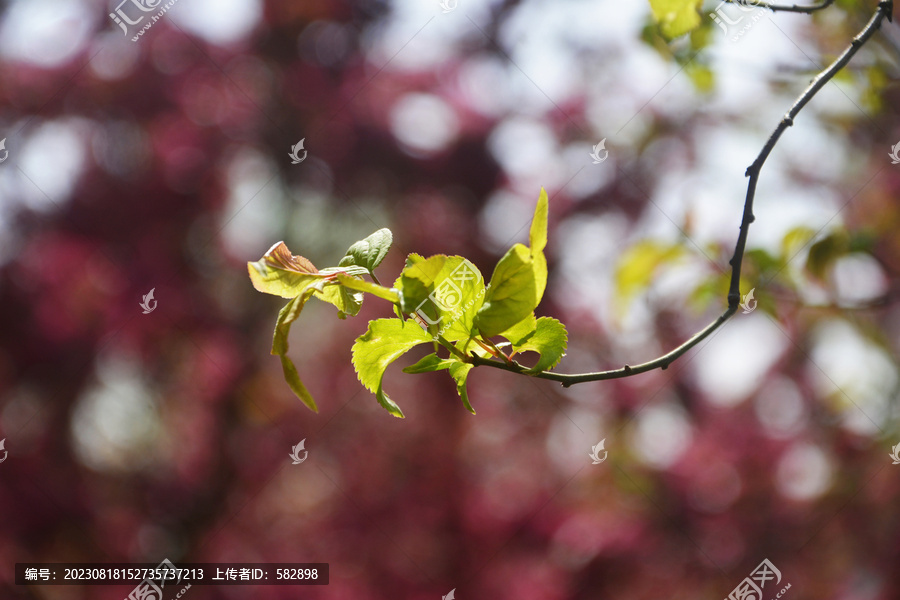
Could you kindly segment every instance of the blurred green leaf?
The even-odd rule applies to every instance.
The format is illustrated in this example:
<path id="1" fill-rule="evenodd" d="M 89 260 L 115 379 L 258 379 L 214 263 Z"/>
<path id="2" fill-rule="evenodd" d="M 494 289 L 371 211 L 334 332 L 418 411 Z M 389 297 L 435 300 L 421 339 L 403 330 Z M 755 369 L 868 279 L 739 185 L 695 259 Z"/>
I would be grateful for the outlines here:
<path id="1" fill-rule="evenodd" d="M 699 26 L 701 21 L 699 10 L 702 4 L 702 0 L 650 0 L 651 9 L 663 36 L 670 40 L 690 32 Z"/>
<path id="2" fill-rule="evenodd" d="M 432 341 L 431 336 L 419 326 L 412 322 L 405 323 L 398 319 L 378 319 L 370 322 L 367 332 L 358 338 L 352 348 L 352 363 L 357 373 L 359 380 L 366 388 L 375 393 L 378 401 L 389 413 L 398 418 L 405 418 L 398 405 L 391 400 L 382 388 L 383 377 L 386 369 L 393 361 L 416 345 Z"/>
<path id="3" fill-rule="evenodd" d="M 808 253 L 806 266 L 808 271 L 814 276 L 823 280 L 827 272 L 837 259 L 846 254 L 850 251 L 850 235 L 844 230 L 838 230 L 831 233 L 812 245 Z"/>
<path id="4" fill-rule="evenodd" d="M 684 248 L 677 244 L 671 244 L 650 240 L 643 240 L 626 250 L 620 259 L 615 272 L 615 291 L 617 308 L 621 312 L 633 298 L 649 286 L 658 268 L 665 264 L 673 262 L 685 254 Z"/>

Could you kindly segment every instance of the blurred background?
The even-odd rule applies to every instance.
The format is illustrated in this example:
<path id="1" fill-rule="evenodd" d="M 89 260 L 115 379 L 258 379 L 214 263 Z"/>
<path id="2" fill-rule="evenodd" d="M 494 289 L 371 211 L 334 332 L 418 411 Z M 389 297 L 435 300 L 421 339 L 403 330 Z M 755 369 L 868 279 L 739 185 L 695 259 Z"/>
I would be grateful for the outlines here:
<path id="1" fill-rule="evenodd" d="M 468 379 L 476 417 L 465 411 L 447 374 L 403 375 L 415 353 L 389 368 L 384 384 L 408 418 L 391 418 L 355 378 L 349 350 L 370 319 L 392 316 L 388 304 L 369 297 L 359 316 L 341 322 L 332 306 L 311 302 L 292 330 L 290 354 L 321 409 L 314 415 L 293 396 L 269 347 L 281 299 L 254 292 L 245 267 L 280 239 L 321 268 L 335 265 L 349 245 L 383 226 L 394 231 L 394 247 L 378 271 L 381 281 L 394 281 L 408 252 L 464 254 L 487 275 L 511 243 L 524 241 L 541 185 L 551 194 L 548 291 L 538 312 L 568 324 L 570 346 L 560 372 L 596 371 L 649 360 L 679 344 L 722 312 L 746 186 L 744 173 L 777 123 L 816 72 L 842 51 L 871 15 L 877 3 L 841 1 L 811 17 L 708 3 L 697 31 L 669 43 L 660 35 L 647 2 L 600 0 L 177 0 L 150 29 L 115 23 L 109 13 L 142 14 L 131 1 L 7 0 L 0 11 L 0 135 L 9 154 L 0 166 L 0 431 L 8 456 L 0 465 L 0 598 L 120 600 L 131 587 L 14 587 L 15 562 L 328 562 L 329 587 L 191 587 L 185 599 L 434 599 L 438 598 L 536 600 L 724 598 L 765 558 L 780 570 L 786 599 L 886 600 L 900 597 L 900 471 L 888 454 L 899 441 L 900 169 L 888 155 L 900 138 L 900 28 L 888 23 L 787 130 L 762 172 L 741 289 L 759 301 L 665 371 L 570 387 L 478 368 Z M 594 466 L 587 454 L 603 439 L 609 460 Z M 302 439 L 309 459 L 293 466 L 288 453 Z M 158 307 L 146 315 L 138 304 L 152 288 Z M 307 158 L 292 165 L 290 149 L 302 139 Z"/>

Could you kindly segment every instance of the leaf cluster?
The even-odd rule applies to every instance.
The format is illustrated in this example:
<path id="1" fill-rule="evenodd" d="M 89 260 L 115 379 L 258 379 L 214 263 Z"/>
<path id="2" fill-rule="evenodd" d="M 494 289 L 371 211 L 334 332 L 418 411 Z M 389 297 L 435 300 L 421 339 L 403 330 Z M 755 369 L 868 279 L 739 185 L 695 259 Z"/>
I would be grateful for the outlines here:
<path id="1" fill-rule="evenodd" d="M 247 264 L 252 285 L 260 292 L 290 298 L 277 318 L 271 353 L 280 357 L 285 379 L 299 399 L 313 411 L 319 410 L 288 354 L 288 333 L 310 297 L 335 305 L 339 319 L 358 314 L 366 293 L 392 303 L 395 317 L 374 319 L 352 347 L 352 363 L 361 383 L 375 395 L 379 404 L 395 417 L 404 418 L 402 410 L 382 388 L 386 369 L 398 358 L 420 344 L 432 343 L 434 351 L 402 371 L 413 374 L 447 370 L 465 407 L 474 414 L 465 386 L 475 358 L 497 358 L 509 364 L 516 353 L 534 352 L 540 355 L 535 365 L 523 372 L 533 375 L 554 368 L 564 356 L 568 338 L 565 326 L 554 318 L 534 316 L 545 290 L 548 272 L 544 250 L 547 245 L 549 197 L 542 188 L 530 228 L 528 246 L 518 243 L 512 246 L 496 265 L 487 286 L 478 268 L 464 257 L 440 254 L 428 257 L 411 253 L 391 288 L 380 284 L 375 273 L 394 241 L 390 231 L 384 228 L 351 245 L 336 267 L 318 270 L 308 259 L 292 254 L 284 242 L 278 242 L 258 261 Z"/>

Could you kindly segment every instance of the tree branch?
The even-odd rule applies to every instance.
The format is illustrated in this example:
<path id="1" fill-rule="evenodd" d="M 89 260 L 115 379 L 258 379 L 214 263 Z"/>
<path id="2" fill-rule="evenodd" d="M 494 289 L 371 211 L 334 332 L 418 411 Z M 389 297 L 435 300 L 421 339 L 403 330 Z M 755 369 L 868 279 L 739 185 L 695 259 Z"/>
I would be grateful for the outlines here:
<path id="1" fill-rule="evenodd" d="M 786 5 L 773 3 L 765 0 L 724 0 L 725 2 L 747 6 L 755 6 L 770 10 L 774 12 L 783 12 L 804 13 L 809 14 L 826 8 L 833 4 L 835 0 L 822 0 L 821 2 L 811 5 L 796 5 L 798 4 Z"/>
<path id="2" fill-rule="evenodd" d="M 839 72 L 880 27 L 884 19 L 891 21 L 894 0 L 881 0 L 873 16 L 844 52 L 830 65 L 816 76 L 791 107 L 769 138 L 755 160 L 747 169 L 745 174 L 749 179 L 740 230 L 734 253 L 730 261 L 732 273 L 727 299 L 728 307 L 717 319 L 672 351 L 651 361 L 634 366 L 625 365 L 619 369 L 581 374 L 565 374 L 548 371 L 533 373 L 526 367 L 515 361 L 506 363 L 480 357 L 473 354 L 467 359 L 476 366 L 487 366 L 511 372 L 559 382 L 565 387 L 584 382 L 614 379 L 632 376 L 659 368 L 664 370 L 674 361 L 705 339 L 729 319 L 737 310 L 741 298 L 739 286 L 741 269 L 749 227 L 754 220 L 753 207 L 757 183 L 762 166 L 786 129 L 791 126 L 799 113 L 825 84 Z M 794 7 L 793 12 L 812 12 L 831 4 L 834 0 L 823 0 L 822 4 L 815 7 Z M 789 11 L 793 8 L 755 3 L 766 8 Z"/>

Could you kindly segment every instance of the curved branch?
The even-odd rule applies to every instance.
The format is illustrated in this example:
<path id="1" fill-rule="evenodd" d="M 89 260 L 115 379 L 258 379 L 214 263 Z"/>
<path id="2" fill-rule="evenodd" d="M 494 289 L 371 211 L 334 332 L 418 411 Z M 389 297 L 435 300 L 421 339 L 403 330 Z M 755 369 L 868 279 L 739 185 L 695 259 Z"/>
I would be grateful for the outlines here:
<path id="1" fill-rule="evenodd" d="M 784 131 L 793 124 L 793 120 L 822 87 L 840 71 L 880 27 L 884 19 L 891 21 L 894 0 L 881 0 L 873 16 L 844 52 L 830 65 L 816 76 L 791 107 L 769 138 L 755 160 L 747 169 L 745 174 L 749 179 L 740 230 L 734 253 L 730 261 L 732 273 L 727 299 L 728 307 L 723 314 L 699 332 L 669 353 L 648 362 L 633 366 L 626 365 L 618 369 L 580 374 L 566 374 L 544 371 L 533 373 L 516 361 L 501 362 L 472 355 L 467 360 L 477 366 L 488 366 L 516 373 L 560 382 L 564 387 L 579 383 L 622 378 L 657 369 L 665 370 L 670 364 L 706 338 L 728 320 L 737 310 L 741 298 L 739 289 L 741 268 L 750 224 L 754 221 L 753 204 L 760 170 Z M 822 8 L 834 1 L 824 0 Z"/>
<path id="2" fill-rule="evenodd" d="M 780 4 L 769 2 L 765 0 L 723 0 L 727 3 L 759 7 L 777 12 L 784 12 L 803 13 L 810 14 L 828 7 L 833 4 L 835 0 L 821 0 L 821 2 L 811 5 L 799 5 L 795 4 L 789 5 Z"/>

